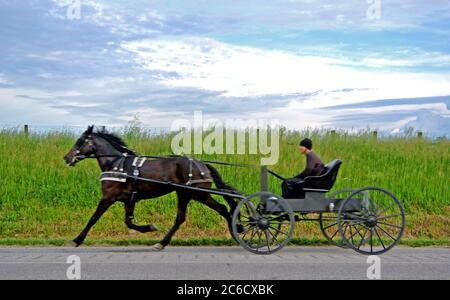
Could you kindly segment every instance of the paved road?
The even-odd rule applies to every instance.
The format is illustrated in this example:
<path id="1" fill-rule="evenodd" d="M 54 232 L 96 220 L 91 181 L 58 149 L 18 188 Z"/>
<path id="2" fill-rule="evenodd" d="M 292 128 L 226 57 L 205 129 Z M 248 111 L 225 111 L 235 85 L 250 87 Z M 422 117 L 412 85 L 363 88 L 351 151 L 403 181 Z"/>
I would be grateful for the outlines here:
<path id="1" fill-rule="evenodd" d="M 170 247 L 161 252 L 149 252 L 147 247 L 90 247 L 74 248 L 51 247 L 47 248 L 0 248 L 0 279 L 67 279 L 67 269 L 72 265 L 67 263 L 67 258 L 73 254 L 80 258 L 81 279 L 234 279 L 274 279 L 367 279 L 367 269 L 371 266 L 367 262 L 367 257 L 343 249 L 327 247 L 287 247 L 276 253 L 268 256 L 254 255 L 238 247 Z M 450 248 L 408 248 L 398 247 L 381 256 L 381 279 L 450 279 Z"/>

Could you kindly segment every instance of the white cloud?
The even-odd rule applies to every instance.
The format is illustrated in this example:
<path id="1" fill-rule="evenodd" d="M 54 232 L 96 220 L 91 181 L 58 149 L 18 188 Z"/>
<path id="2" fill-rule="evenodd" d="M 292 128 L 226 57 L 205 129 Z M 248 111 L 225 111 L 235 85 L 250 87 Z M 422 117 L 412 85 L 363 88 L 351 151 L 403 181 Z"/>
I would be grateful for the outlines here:
<path id="1" fill-rule="evenodd" d="M 187 38 L 180 40 L 167 39 L 126 42 L 122 44 L 122 48 L 135 54 L 136 61 L 144 70 L 174 72 L 179 75 L 159 79 L 163 84 L 173 87 L 190 87 L 213 91 L 223 91 L 226 97 L 241 97 L 306 93 L 318 92 L 307 101 L 299 101 L 299 106 L 313 108 L 340 104 L 383 99 L 441 96 L 450 94 L 450 73 L 430 73 L 398 72 L 381 69 L 355 68 L 361 63 L 322 56 L 301 56 L 286 52 L 231 45 L 206 38 Z M 390 62 L 379 59 L 371 62 L 378 65 L 388 65 Z M 399 61 L 396 65 L 409 65 L 415 62 Z"/>
<path id="2" fill-rule="evenodd" d="M 259 112 L 251 114 L 253 118 L 270 119 L 276 119 L 280 120 L 280 124 L 291 129 L 308 128 L 338 128 L 353 131 L 370 128 L 385 131 L 394 131 L 395 134 L 401 132 L 408 127 L 414 127 L 415 130 L 421 130 L 433 136 L 449 134 L 450 112 L 445 103 L 426 103 L 424 104 L 384 105 L 376 107 L 337 109 L 326 109 L 308 108 L 292 105 L 271 110 L 270 112 Z M 368 120 L 358 121 L 354 116 L 368 116 Z M 348 117 L 354 121 L 346 121 Z"/>
<path id="3" fill-rule="evenodd" d="M 416 51 L 416 53 L 408 54 L 408 50 L 404 50 L 402 51 L 400 50 L 396 53 L 404 57 L 403 59 L 393 58 L 383 58 L 378 56 L 363 58 L 359 65 L 364 65 L 364 66 L 381 68 L 390 67 L 437 67 L 450 66 L 450 55 L 442 53 L 436 52 L 430 52 Z M 403 54 L 401 52 L 407 52 Z"/>
<path id="4" fill-rule="evenodd" d="M 56 125 L 60 126 L 66 124 L 83 124 L 88 122 L 83 116 L 71 115 L 66 111 L 62 109 L 57 109 L 52 107 L 45 101 L 36 101 L 31 98 L 52 100 L 53 95 L 47 92 L 43 91 L 29 89 L 15 88 L 0 88 L 0 105 L 2 108 L 0 111 L 0 115 L 1 125 L 10 124 L 35 124 Z M 28 95 L 25 97 L 19 95 L 21 95 Z"/>
<path id="5" fill-rule="evenodd" d="M 0 75 L 0 84 L 10 84 L 11 82 L 7 79 L 6 78 L 1 72 Z"/>

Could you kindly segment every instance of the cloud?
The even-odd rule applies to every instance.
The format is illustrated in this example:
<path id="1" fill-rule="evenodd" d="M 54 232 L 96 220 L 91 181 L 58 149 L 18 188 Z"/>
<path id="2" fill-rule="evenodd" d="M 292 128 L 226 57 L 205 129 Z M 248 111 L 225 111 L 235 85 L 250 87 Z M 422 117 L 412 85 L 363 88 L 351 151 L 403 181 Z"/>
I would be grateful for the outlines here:
<path id="1" fill-rule="evenodd" d="M 299 101 L 303 106 L 320 107 L 337 104 L 392 98 L 409 98 L 425 96 L 440 96 L 450 94 L 450 73 L 436 73 L 400 72 L 381 70 L 362 70 L 352 61 L 321 56 L 304 56 L 277 50 L 267 50 L 224 43 L 208 38 L 191 37 L 182 39 L 157 39 L 126 42 L 122 43 L 122 48 L 135 55 L 136 64 L 143 70 L 169 72 L 178 76 L 161 77 L 159 82 L 169 87 L 186 87 L 218 92 L 227 97 L 251 97 L 272 95 L 307 94 L 316 93 L 305 102 L 303 98 Z"/>
<path id="2" fill-rule="evenodd" d="M 408 122 L 404 125 L 403 129 L 406 130 L 410 127 L 423 132 L 428 136 L 437 137 L 445 137 L 450 138 L 450 115 L 442 116 L 444 115 L 437 114 L 433 112 L 424 111 L 419 114 L 412 120 Z"/>
<path id="3" fill-rule="evenodd" d="M 82 0 L 81 20 L 67 20 L 67 0 L 34 1 L 25 6 L 16 1 L 1 1 L 0 43 L 7 46 L 0 48 L 0 85 L 2 101 L 1 121 L 16 120 L 39 122 L 39 112 L 53 123 L 82 123 L 123 124 L 138 114 L 147 126 L 169 126 L 172 118 L 189 115 L 195 110 L 202 110 L 205 115 L 217 117 L 276 117 L 295 127 L 340 125 L 346 127 L 376 123 L 380 126 L 403 125 L 427 111 L 443 118 L 448 112 L 434 100 L 399 104 L 402 100 L 368 105 L 374 100 L 411 98 L 450 95 L 450 48 L 443 43 L 450 34 L 448 27 L 450 4 L 442 0 L 434 2 L 394 0 L 382 3 L 382 19 L 377 21 L 367 20 L 367 1 L 304 1 L 273 0 L 262 5 L 260 0 L 239 1 L 231 5 L 227 2 L 216 2 L 212 5 L 205 1 L 199 1 L 197 6 L 185 1 L 146 1 Z"/>
<path id="4" fill-rule="evenodd" d="M 60 126 L 66 124 L 82 124 L 86 123 L 86 119 L 79 115 L 69 115 L 66 111 L 51 107 L 42 101 L 37 101 L 34 99 L 48 100 L 52 98 L 52 96 L 46 92 L 36 90 L 32 90 L 17 88 L 0 88 L 0 105 L 2 108 L 0 111 L 0 115 L 1 125 L 34 124 L 56 125 Z"/>
<path id="5" fill-rule="evenodd" d="M 7 77 L 3 76 L 5 75 L 0 73 L 0 87 L 5 86 L 7 86 L 11 84 L 11 82 L 7 79 L 5 78 Z"/>
<path id="6" fill-rule="evenodd" d="M 283 0 L 266 2 L 263 6 L 258 0 L 239 1 L 228 4 L 220 1 L 213 4 L 198 0 L 196 5 L 185 1 L 171 1 L 170 5 L 163 1 L 152 1 L 150 5 L 148 1 L 140 0 L 128 2 L 113 0 L 82 0 L 82 21 L 107 28 L 112 32 L 126 36 L 147 34 L 151 35 L 168 34 L 172 35 L 205 33 L 216 34 L 247 31 L 312 30 L 382 31 L 391 30 L 424 30 L 447 33 L 443 25 L 449 18 L 450 4 L 445 0 L 436 0 L 431 3 L 419 0 L 393 0 L 381 2 L 381 18 L 373 21 L 366 16 L 370 5 L 365 1 L 344 0 L 340 1 L 329 0 L 315 1 L 295 1 Z M 66 8 L 69 1 L 59 0 L 53 0 L 54 6 L 49 9 L 49 15 L 63 20 L 66 16 Z M 432 24 L 429 19 L 440 20 L 439 24 Z"/>

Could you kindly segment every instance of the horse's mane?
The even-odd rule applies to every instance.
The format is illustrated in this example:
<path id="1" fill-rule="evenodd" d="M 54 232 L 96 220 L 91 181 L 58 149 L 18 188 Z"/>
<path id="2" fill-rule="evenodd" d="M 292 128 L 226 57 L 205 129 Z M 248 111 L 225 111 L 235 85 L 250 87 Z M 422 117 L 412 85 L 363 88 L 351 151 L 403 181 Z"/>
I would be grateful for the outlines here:
<path id="1" fill-rule="evenodd" d="M 107 131 L 101 131 L 94 133 L 97 135 L 102 138 L 106 140 L 117 150 L 123 153 L 124 152 L 129 153 L 127 154 L 135 155 L 135 153 L 133 150 L 129 149 L 128 145 L 124 142 L 122 138 L 121 138 L 115 134 L 106 132 Z"/>

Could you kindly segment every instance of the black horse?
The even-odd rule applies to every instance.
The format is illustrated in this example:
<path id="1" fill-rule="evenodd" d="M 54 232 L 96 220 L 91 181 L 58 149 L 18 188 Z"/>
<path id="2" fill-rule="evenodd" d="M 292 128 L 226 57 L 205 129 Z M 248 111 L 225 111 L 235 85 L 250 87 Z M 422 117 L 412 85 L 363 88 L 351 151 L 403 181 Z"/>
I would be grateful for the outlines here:
<path id="1" fill-rule="evenodd" d="M 208 192 L 183 189 L 160 184 L 128 179 L 124 182 L 105 179 L 101 183 L 102 197 L 95 212 L 82 232 L 73 241 L 77 247 L 82 244 L 91 228 L 112 204 L 119 201 L 124 203 L 125 209 L 125 223 L 129 228 L 144 233 L 158 230 L 153 224 L 143 226 L 132 224 L 136 201 L 159 197 L 175 191 L 178 199 L 178 206 L 177 215 L 173 226 L 161 241 L 153 246 L 152 250 L 161 250 L 168 245 L 172 237 L 185 220 L 188 203 L 193 199 L 199 201 L 217 212 L 226 219 L 231 233 L 231 217 L 237 203 L 231 196 L 223 196 L 231 208 L 229 212 L 225 205 L 218 203 Z M 64 158 L 65 162 L 70 166 L 74 166 L 79 161 L 88 156 L 96 157 L 102 172 L 123 172 L 131 175 L 136 168 L 133 164 L 137 155 L 134 151 L 130 150 L 120 137 L 103 131 L 94 131 L 94 126 L 89 126 L 87 130 L 82 134 L 73 147 Z M 234 188 L 224 182 L 216 169 L 210 165 L 199 161 L 193 161 L 183 155 L 157 159 L 145 160 L 139 170 L 139 177 L 181 184 L 185 184 L 189 181 L 194 182 L 197 187 L 210 188 L 213 181 L 218 188 L 230 190 L 236 192 Z"/>

